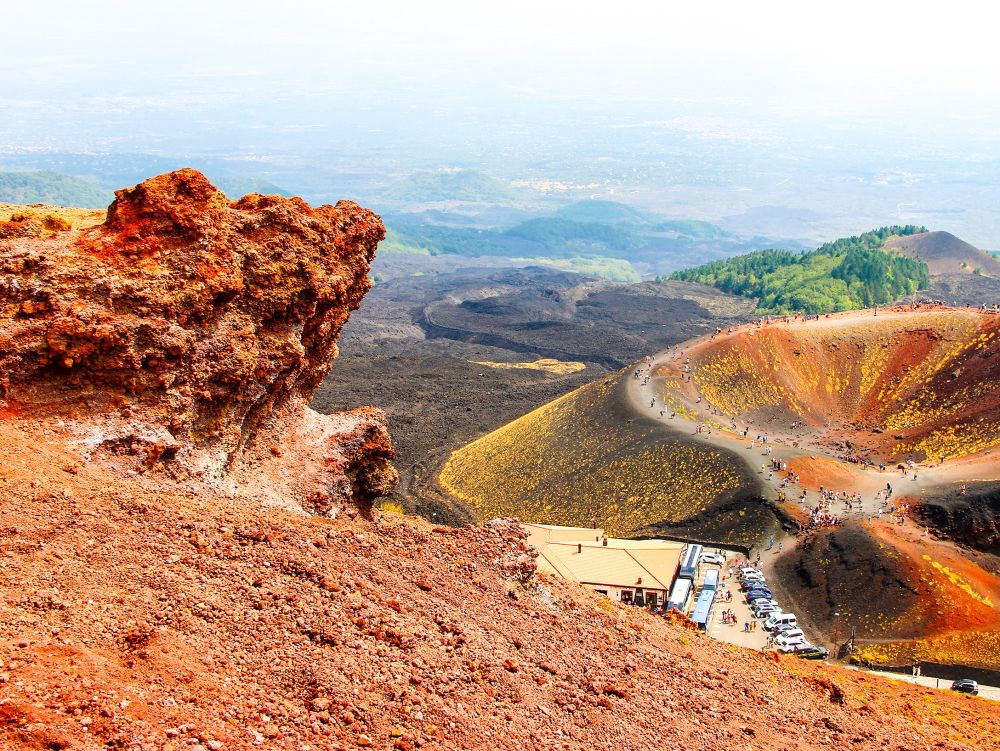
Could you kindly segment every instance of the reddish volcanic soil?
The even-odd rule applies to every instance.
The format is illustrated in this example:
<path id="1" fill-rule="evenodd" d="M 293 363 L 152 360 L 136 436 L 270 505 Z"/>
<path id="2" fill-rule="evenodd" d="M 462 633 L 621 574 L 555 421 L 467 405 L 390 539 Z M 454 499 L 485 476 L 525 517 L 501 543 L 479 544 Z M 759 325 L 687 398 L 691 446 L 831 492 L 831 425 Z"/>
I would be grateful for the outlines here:
<path id="1" fill-rule="evenodd" d="M 189 743 L 220 748 L 592 748 L 708 747 L 841 748 L 1000 748 L 993 730 L 1000 721 L 1000 706 L 789 658 L 778 659 L 717 642 L 633 608 L 624 609 L 570 584 L 524 582 L 534 567 L 509 523 L 464 530 L 439 529 L 396 517 L 326 519 L 255 506 L 249 499 L 186 489 L 157 472 L 129 477 L 104 464 L 82 463 L 57 432 L 8 423 L 0 426 L 4 446 L 0 594 L 0 745 L 6 748 L 187 748 Z"/>
<path id="2" fill-rule="evenodd" d="M 945 541 L 930 539 L 924 535 L 919 527 L 875 523 L 867 526 L 874 537 L 904 555 L 919 572 L 920 577 L 915 583 L 926 595 L 915 604 L 914 613 L 908 617 L 921 617 L 929 620 L 925 635 L 936 636 L 958 630 L 979 631 L 1000 630 L 996 604 L 1000 602 L 1000 581 L 964 556 L 961 550 Z M 939 569 L 927 565 L 931 560 L 954 574 L 954 582 Z M 945 589 L 942 595 L 935 596 L 934 589 Z M 968 585 L 968 589 L 963 588 L 960 584 Z"/>

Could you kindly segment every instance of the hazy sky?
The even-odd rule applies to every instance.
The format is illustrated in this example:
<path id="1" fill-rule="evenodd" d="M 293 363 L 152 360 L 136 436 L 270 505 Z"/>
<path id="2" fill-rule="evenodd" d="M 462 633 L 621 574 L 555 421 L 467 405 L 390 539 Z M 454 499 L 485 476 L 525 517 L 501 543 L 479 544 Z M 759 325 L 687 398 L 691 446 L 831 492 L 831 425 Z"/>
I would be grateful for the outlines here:
<path id="1" fill-rule="evenodd" d="M 983 2 L 801 2 L 627 3 L 511 1 L 501 3 L 370 0 L 355 2 L 175 0 L 169 3 L 50 0 L 9 4 L 2 11 L 8 33 L 0 50 L 0 77 L 19 90 L 48 83 L 75 83 L 87 90 L 100 85 L 108 94 L 140 82 L 152 95 L 163 89 L 210 92 L 235 78 L 256 81 L 268 90 L 277 85 L 320 90 L 357 83 L 393 89 L 404 85 L 419 90 L 439 85 L 516 89 L 537 95 L 570 94 L 616 89 L 638 95 L 673 94 L 699 90 L 739 100 L 765 93 L 812 112 L 879 102 L 889 109 L 911 110 L 919 97 L 922 112 L 942 114 L 942 105 L 965 116 L 981 108 L 993 114 L 998 108 L 1000 57 L 996 52 L 996 20 Z"/>
<path id="2" fill-rule="evenodd" d="M 38 156 L 62 152 L 155 155 L 160 161 L 105 176 L 108 181 L 138 179 L 149 170 L 202 160 L 228 161 L 314 196 L 366 195 L 418 169 L 463 165 L 509 179 L 552 178 L 627 192 L 668 214 L 712 218 L 767 204 L 818 209 L 836 223 L 813 230 L 822 236 L 886 220 L 927 219 L 994 248 L 1000 243 L 1000 56 L 995 49 L 999 15 L 987 3 L 856 0 L 823 3 L 719 0 L 709 3 L 554 1 L 284 0 L 173 0 L 167 3 L 109 0 L 38 0 L 5 4 L 0 19 L 8 31 L 0 48 L 0 152 L 29 167 L 51 163 Z"/>

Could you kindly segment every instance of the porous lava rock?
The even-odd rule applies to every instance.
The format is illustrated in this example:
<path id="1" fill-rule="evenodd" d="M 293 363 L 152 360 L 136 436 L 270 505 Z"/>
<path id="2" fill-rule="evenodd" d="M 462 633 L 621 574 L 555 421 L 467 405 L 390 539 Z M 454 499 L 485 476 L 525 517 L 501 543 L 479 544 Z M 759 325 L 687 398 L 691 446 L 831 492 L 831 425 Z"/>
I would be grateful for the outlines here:
<path id="1" fill-rule="evenodd" d="M 309 400 L 336 358 L 339 331 L 370 286 L 368 267 L 385 228 L 377 215 L 349 201 L 312 208 L 300 199 L 251 194 L 233 203 L 196 170 L 182 169 L 117 192 L 103 225 L 75 230 L 27 219 L 31 232 L 11 228 L 0 242 L 0 415 L 47 421 L 70 433 L 84 452 L 133 461 L 140 469 L 163 468 L 175 478 L 199 478 L 226 488 L 252 480 L 259 494 L 278 502 L 294 501 L 314 513 L 334 513 L 350 500 L 363 507 L 392 488 L 397 477 L 389 462 L 393 455 L 384 415 L 371 407 L 323 417 L 308 409 Z"/>

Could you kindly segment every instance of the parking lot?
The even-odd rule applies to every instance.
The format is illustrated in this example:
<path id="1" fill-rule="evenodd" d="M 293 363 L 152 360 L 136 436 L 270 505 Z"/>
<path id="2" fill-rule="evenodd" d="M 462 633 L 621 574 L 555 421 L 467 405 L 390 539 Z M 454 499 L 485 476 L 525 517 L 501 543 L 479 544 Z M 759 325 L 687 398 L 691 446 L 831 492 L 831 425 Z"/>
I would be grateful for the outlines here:
<path id="1" fill-rule="evenodd" d="M 695 581 L 695 592 L 700 591 L 708 572 L 713 569 L 720 571 L 718 593 L 706 633 L 714 638 L 739 646 L 760 650 L 767 648 L 769 634 L 763 627 L 763 619 L 756 619 L 745 599 L 741 586 L 739 571 L 740 557 L 731 551 L 705 547 L 703 555 L 726 556 L 722 564 L 702 563 Z M 863 670 L 888 680 L 903 681 L 946 691 L 950 690 L 953 681 L 926 676 L 914 676 L 883 671 L 868 670 L 854 666 L 845 665 L 852 669 Z M 980 684 L 978 697 L 1000 702 L 1000 688 Z M 732 611 L 735 617 L 732 623 L 724 623 L 723 613 L 727 611 Z M 755 631 L 744 631 L 744 624 L 754 622 L 758 624 Z"/>
<path id="2" fill-rule="evenodd" d="M 707 633 L 714 638 L 736 645 L 759 650 L 765 649 L 770 635 L 763 627 L 762 621 L 755 618 L 740 589 L 740 581 L 736 565 L 740 556 L 733 552 L 715 548 L 706 547 L 703 554 L 713 554 L 724 555 L 726 559 L 722 565 L 710 564 L 706 563 L 701 565 L 695 584 L 698 592 L 709 569 L 718 569 L 720 578 L 719 596 L 712 611 L 712 617 L 708 625 Z M 735 618 L 732 623 L 723 623 L 723 613 L 728 610 L 733 611 Z M 756 631 L 744 631 L 745 623 L 757 623 Z M 732 600 L 724 599 L 731 593 Z"/>

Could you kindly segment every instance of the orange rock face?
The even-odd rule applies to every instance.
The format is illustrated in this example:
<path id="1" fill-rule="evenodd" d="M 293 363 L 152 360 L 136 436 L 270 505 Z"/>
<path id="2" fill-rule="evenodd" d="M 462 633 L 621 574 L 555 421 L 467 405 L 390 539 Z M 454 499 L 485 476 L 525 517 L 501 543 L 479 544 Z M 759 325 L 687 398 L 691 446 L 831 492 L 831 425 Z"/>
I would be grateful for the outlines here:
<path id="1" fill-rule="evenodd" d="M 69 431 L 87 456 L 100 455 L 144 469 L 166 469 L 174 478 L 206 480 L 225 487 L 243 483 L 252 465 L 259 496 L 279 502 L 290 497 L 312 512 L 330 514 L 350 500 L 364 507 L 394 486 L 393 454 L 383 414 L 368 408 L 326 417 L 312 412 L 306 404 L 336 358 L 338 332 L 369 288 L 368 265 L 385 230 L 377 215 L 349 201 L 311 209 L 303 200 L 251 194 L 233 203 L 195 170 L 179 170 L 117 192 L 103 225 L 78 231 L 52 225 L 29 232 L 8 231 L 0 243 L 0 416 L 47 420 Z"/>

